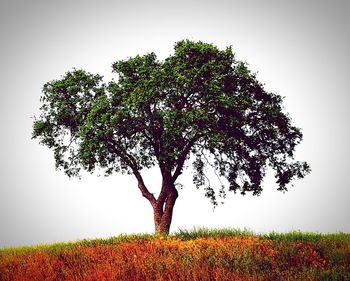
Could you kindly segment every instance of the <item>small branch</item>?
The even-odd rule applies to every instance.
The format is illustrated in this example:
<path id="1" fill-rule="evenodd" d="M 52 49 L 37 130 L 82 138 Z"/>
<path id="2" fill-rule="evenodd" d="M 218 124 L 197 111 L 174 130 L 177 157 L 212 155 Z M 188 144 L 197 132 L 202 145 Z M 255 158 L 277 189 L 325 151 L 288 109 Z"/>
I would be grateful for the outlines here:
<path id="1" fill-rule="evenodd" d="M 221 180 L 220 176 L 219 176 L 216 171 L 216 167 L 213 163 L 212 165 L 209 160 L 206 156 L 203 150 L 202 153 L 202 154 L 208 165 L 213 168 L 214 173 L 216 176 L 221 185 L 221 186 L 225 186 L 224 185 Z M 215 158 L 215 153 L 214 156 Z"/>
<path id="2" fill-rule="evenodd" d="M 172 181 L 175 182 L 178 177 L 182 172 L 182 169 L 187 157 L 187 156 L 191 149 L 193 145 L 199 138 L 200 137 L 194 137 L 186 146 L 181 155 L 177 161 L 177 165 L 174 173 L 172 177 Z"/>

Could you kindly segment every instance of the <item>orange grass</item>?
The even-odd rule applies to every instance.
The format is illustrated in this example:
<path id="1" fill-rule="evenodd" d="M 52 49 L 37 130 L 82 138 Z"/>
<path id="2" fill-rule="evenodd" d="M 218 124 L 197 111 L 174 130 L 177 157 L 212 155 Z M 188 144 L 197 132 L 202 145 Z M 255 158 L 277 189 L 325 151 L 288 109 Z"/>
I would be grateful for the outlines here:
<path id="1" fill-rule="evenodd" d="M 43 248 L 20 250 L 6 250 L 0 251 L 0 280 L 84 280 L 88 281 L 97 280 L 133 280 L 137 281 L 144 280 L 278 280 L 347 280 L 350 266 L 350 243 L 342 241 L 331 243 L 327 240 L 309 241 L 289 241 L 281 239 L 273 240 L 257 236 L 231 237 L 201 237 L 183 241 L 175 237 L 138 239 L 113 243 L 103 243 L 97 240 L 86 243 L 78 243 L 57 249 Z"/>

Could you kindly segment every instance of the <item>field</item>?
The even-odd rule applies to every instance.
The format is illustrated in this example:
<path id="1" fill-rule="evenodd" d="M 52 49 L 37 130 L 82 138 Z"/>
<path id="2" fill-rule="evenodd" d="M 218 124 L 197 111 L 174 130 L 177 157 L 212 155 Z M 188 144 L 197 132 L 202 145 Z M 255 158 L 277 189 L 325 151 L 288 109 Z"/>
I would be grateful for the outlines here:
<path id="1" fill-rule="evenodd" d="M 180 231 L 167 237 L 156 237 L 152 235 L 129 235 L 114 237 L 107 239 L 99 239 L 30 247 L 0 249 L 0 280 L 101 280 L 134 281 L 151 280 L 251 280 L 350 280 L 350 234 L 341 233 L 329 234 L 294 232 L 286 233 L 254 234 L 248 231 L 242 231 L 231 229 L 199 229 L 190 231 Z"/>

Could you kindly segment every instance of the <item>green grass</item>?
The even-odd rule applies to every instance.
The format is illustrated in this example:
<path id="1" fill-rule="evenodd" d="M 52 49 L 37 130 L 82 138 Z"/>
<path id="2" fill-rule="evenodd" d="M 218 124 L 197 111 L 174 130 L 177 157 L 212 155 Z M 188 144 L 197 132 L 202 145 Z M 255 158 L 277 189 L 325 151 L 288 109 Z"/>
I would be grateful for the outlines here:
<path id="1" fill-rule="evenodd" d="M 266 239 L 275 240 L 299 241 L 305 241 L 316 242 L 324 239 L 336 241 L 338 240 L 345 241 L 343 240 L 350 241 L 350 234 L 345 233 L 341 232 L 335 233 L 325 234 L 314 232 L 313 232 L 312 232 L 290 231 L 292 232 L 283 233 L 271 232 L 267 234 L 260 234 L 259 236 Z"/>
<path id="2" fill-rule="evenodd" d="M 183 241 L 209 237 L 219 238 L 220 237 L 244 237 L 251 236 L 276 241 L 283 241 L 287 242 L 294 241 L 307 241 L 312 242 L 327 241 L 327 243 L 347 242 L 350 243 L 350 233 L 344 233 L 342 232 L 326 234 L 315 232 L 309 232 L 293 231 L 282 233 L 275 232 L 263 233 L 255 233 L 252 231 L 247 229 L 223 228 L 208 228 L 201 227 L 188 230 L 182 229 L 181 228 L 163 239 L 178 239 Z M 131 242 L 136 241 L 157 239 L 158 237 L 153 234 L 121 234 L 121 235 L 100 239 L 87 239 L 49 244 L 43 244 L 31 246 L 25 246 L 5 248 L 0 248 L 0 253 L 11 252 L 23 252 L 39 250 L 58 251 L 69 247 L 82 245 L 83 246 L 92 246 L 96 244 L 105 245 L 114 245 L 125 242 Z"/>
<path id="3" fill-rule="evenodd" d="M 125 242 L 131 242 L 135 241 L 155 239 L 156 236 L 152 234 L 120 234 L 122 235 L 115 236 L 108 238 L 103 238 L 87 239 L 72 241 L 52 243 L 53 244 L 41 244 L 30 246 L 9 247 L 5 248 L 0 248 L 0 254 L 10 253 L 14 253 L 16 252 L 20 253 L 41 250 L 52 252 L 59 252 L 67 248 L 79 246 L 92 246 L 97 244 L 102 245 L 114 245 L 119 244 Z"/>
<path id="4" fill-rule="evenodd" d="M 237 236 L 241 237 L 252 236 L 257 236 L 252 231 L 245 229 L 243 230 L 231 228 L 205 228 L 201 227 L 199 228 L 194 228 L 190 230 L 180 229 L 172 234 L 171 237 L 177 238 L 183 240 L 189 240 L 198 238 L 213 237 L 218 237 Z"/>

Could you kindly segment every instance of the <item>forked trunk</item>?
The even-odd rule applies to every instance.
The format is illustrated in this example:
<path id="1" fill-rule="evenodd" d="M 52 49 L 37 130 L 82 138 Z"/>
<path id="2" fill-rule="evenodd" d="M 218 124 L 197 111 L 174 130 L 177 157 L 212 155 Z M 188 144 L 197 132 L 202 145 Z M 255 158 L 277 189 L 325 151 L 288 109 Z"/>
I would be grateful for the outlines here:
<path id="1" fill-rule="evenodd" d="M 154 211 L 155 234 L 160 235 L 169 235 L 170 227 L 172 219 L 173 210 L 176 200 L 178 196 L 178 192 L 173 184 L 170 184 L 165 187 L 163 195 L 162 193 L 153 207 Z"/>
<path id="2" fill-rule="evenodd" d="M 145 185 L 141 175 L 136 168 L 133 171 L 138 181 L 138 186 L 142 194 L 151 204 L 153 208 L 154 212 L 155 233 L 162 235 L 168 235 L 172 219 L 173 210 L 178 194 L 174 184 L 174 177 L 171 176 L 171 173 L 165 170 L 162 171 L 163 181 L 161 191 L 158 198 L 156 199 L 153 194 L 149 192 L 149 191 Z"/>

